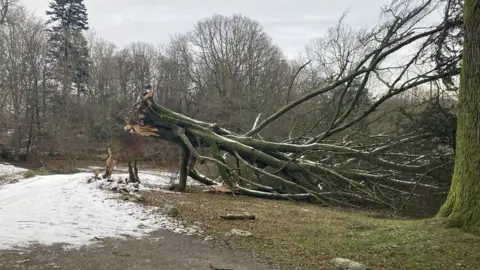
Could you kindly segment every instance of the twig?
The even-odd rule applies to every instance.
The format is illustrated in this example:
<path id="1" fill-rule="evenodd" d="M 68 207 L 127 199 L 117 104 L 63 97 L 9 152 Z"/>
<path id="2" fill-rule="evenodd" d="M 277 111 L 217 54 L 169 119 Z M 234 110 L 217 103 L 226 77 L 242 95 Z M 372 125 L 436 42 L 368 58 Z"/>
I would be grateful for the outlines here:
<path id="1" fill-rule="evenodd" d="M 225 268 L 219 267 L 221 268 L 213 266 L 213 264 L 211 263 L 209 263 L 211 269 L 218 270 L 233 270 L 233 268 Z"/>
<path id="2" fill-rule="evenodd" d="M 404 209 L 412 197 L 416 189 L 419 185 L 422 180 L 431 172 L 437 169 L 444 167 L 447 164 L 443 164 L 445 165 L 438 166 L 429 170 L 422 175 L 417 181 L 411 191 L 407 199 L 399 209 L 394 213 L 399 214 L 404 210 Z M 450 161 L 449 163 L 451 163 Z"/>
<path id="3" fill-rule="evenodd" d="M 286 106 L 289 102 L 290 94 L 296 79 L 300 72 L 308 65 L 313 61 L 311 59 L 304 64 L 298 68 L 291 81 L 289 87 L 287 91 L 287 95 L 285 104 Z M 254 127 L 255 129 L 255 126 Z"/>

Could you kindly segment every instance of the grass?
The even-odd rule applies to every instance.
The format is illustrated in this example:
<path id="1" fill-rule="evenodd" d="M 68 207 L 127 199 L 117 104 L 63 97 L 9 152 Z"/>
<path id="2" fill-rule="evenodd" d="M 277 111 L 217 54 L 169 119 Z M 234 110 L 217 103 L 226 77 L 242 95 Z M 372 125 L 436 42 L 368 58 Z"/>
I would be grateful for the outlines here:
<path id="1" fill-rule="evenodd" d="M 24 179 L 31 178 L 37 175 L 47 174 L 49 173 L 44 171 L 38 170 L 27 170 L 27 171 L 8 174 L 0 175 L 0 184 L 3 184 L 16 182 L 21 179 Z"/>
<path id="2" fill-rule="evenodd" d="M 26 171 L 23 174 L 23 178 L 31 178 L 37 175 L 38 174 L 34 171 L 30 170 Z"/>
<path id="3" fill-rule="evenodd" d="M 13 181 L 14 182 L 18 181 L 20 179 L 26 179 L 34 177 L 40 175 L 50 175 L 54 173 L 50 171 L 42 168 L 39 169 L 33 169 L 27 170 L 23 172 L 14 173 L 12 174 L 0 175 L 0 183 L 5 184 Z"/>
<path id="4" fill-rule="evenodd" d="M 161 206 L 164 203 L 174 204 L 180 209 L 182 218 L 188 222 L 201 222 L 206 234 L 213 236 L 219 241 L 224 242 L 232 248 L 261 255 L 269 260 L 286 266 L 290 269 L 329 269 L 328 260 L 337 257 L 348 258 L 365 264 L 375 269 L 480 269 L 480 237 L 469 234 L 457 229 L 445 229 L 441 220 L 437 219 L 409 220 L 403 219 L 382 219 L 378 213 L 347 209 L 329 208 L 306 204 L 297 204 L 286 201 L 271 201 L 240 196 L 218 195 L 195 192 L 185 194 L 145 193 L 146 204 Z M 219 215 L 237 211 L 246 211 L 257 216 L 253 221 L 232 221 L 219 219 Z M 245 238 L 224 236 L 233 228 L 250 231 L 254 236 Z"/>
<path id="5" fill-rule="evenodd" d="M 43 168 L 39 168 L 41 169 L 29 170 L 25 171 L 22 176 L 24 177 L 22 178 L 30 178 L 41 175 L 50 175 L 54 173 L 50 171 Z"/>
<path id="6" fill-rule="evenodd" d="M 29 178 L 37 176 L 45 175 L 62 174 L 74 174 L 82 172 L 82 170 L 75 168 L 71 170 L 71 171 L 67 173 L 62 171 L 54 170 L 50 170 L 43 168 L 38 168 L 40 169 L 35 169 L 26 171 L 22 174 L 23 178 Z"/>

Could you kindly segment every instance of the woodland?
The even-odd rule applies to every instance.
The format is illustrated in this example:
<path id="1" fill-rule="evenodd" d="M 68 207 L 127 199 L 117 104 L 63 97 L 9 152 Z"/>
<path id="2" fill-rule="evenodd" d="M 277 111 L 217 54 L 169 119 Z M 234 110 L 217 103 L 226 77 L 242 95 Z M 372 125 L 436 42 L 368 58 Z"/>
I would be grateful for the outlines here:
<path id="1" fill-rule="evenodd" d="M 198 21 L 189 32 L 172 35 L 168 44 L 150 44 L 139 41 L 122 48 L 99 37 L 89 28 L 87 10 L 82 0 L 51 1 L 45 23 L 15 0 L 0 0 L 0 158 L 16 162 L 32 159 L 42 161 L 46 156 L 62 156 L 69 161 L 72 172 L 77 160 L 104 157 L 110 147 L 117 156 L 125 161 L 138 160 L 140 165 L 143 159 L 179 168 L 180 182 L 174 188 L 185 191 L 186 178 L 190 177 L 206 185 L 223 185 L 231 192 L 260 198 L 302 201 L 344 207 L 386 209 L 397 214 L 427 216 L 435 215 L 447 199 L 440 213 L 472 231 L 478 229 L 480 214 L 477 211 L 476 219 L 467 208 L 479 205 L 479 199 L 458 202 L 460 189 L 451 184 L 463 181 L 475 185 L 469 180 L 478 177 L 473 168 L 467 174 L 459 172 L 465 164 L 475 164 L 475 130 L 480 121 L 472 116 L 478 113 L 478 68 L 474 66 L 479 52 L 473 44 L 480 39 L 478 0 L 393 0 L 378 9 L 378 24 L 360 29 L 347 23 L 348 13 L 305 46 L 295 59 L 287 58 L 259 22 L 240 14 L 216 15 Z M 466 152 L 467 162 L 454 161 Z M 454 174 L 470 175 L 455 182 Z M 475 101 L 464 107 L 458 105 L 467 99 Z"/>

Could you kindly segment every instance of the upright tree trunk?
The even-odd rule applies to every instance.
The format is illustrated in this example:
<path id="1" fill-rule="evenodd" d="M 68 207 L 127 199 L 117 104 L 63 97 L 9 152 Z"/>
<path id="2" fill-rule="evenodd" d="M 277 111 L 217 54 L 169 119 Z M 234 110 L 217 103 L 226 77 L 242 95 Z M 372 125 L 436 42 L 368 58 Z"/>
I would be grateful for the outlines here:
<path id="1" fill-rule="evenodd" d="M 140 182 L 138 174 L 137 161 L 136 159 L 134 162 L 134 173 L 138 182 Z"/>
<path id="2" fill-rule="evenodd" d="M 110 179 L 113 173 L 114 165 L 114 161 L 111 149 L 109 147 L 108 150 L 108 157 L 106 161 L 106 167 L 105 172 L 102 177 L 103 179 L 107 178 L 107 180 L 111 180 Z"/>
<path id="3" fill-rule="evenodd" d="M 175 189 L 178 191 L 185 191 L 186 187 L 187 177 L 188 170 L 187 169 L 191 154 L 190 151 L 186 145 L 182 144 L 181 147 L 181 157 L 179 169 L 179 183 L 177 187 Z"/>
<path id="4" fill-rule="evenodd" d="M 14 155 L 13 157 L 14 161 L 19 161 L 20 159 L 21 143 L 22 133 L 21 128 L 19 122 L 16 123 L 16 124 L 14 136 Z M 16 121 L 18 121 L 17 119 Z"/>
<path id="5" fill-rule="evenodd" d="M 30 106 L 27 107 L 27 113 L 28 111 L 30 115 L 27 114 L 26 120 L 28 118 L 30 118 L 28 136 L 28 140 L 25 153 L 24 160 L 25 161 L 27 161 L 27 158 L 29 154 L 31 145 L 33 138 L 33 128 L 35 123 L 34 122 L 34 106 L 35 101 L 31 100 L 30 102 Z"/>
<path id="6" fill-rule="evenodd" d="M 47 98 L 49 94 L 47 92 L 47 80 L 48 76 L 47 73 L 47 69 L 46 65 L 43 66 L 42 75 L 42 101 L 41 105 L 42 111 L 41 111 L 44 122 L 47 118 Z M 38 129 L 40 132 L 40 115 L 38 115 Z"/>
<path id="7" fill-rule="evenodd" d="M 439 216 L 447 217 L 449 225 L 462 228 L 470 232 L 480 233 L 480 63 L 480 0 L 465 0 L 464 12 L 465 30 L 465 35 L 458 110 L 458 118 L 455 168 L 451 188 L 446 201 L 439 212 Z"/>
<path id="8" fill-rule="evenodd" d="M 139 183 L 140 181 L 139 176 L 138 178 L 137 160 L 134 160 L 132 163 L 132 160 L 129 160 L 128 163 L 129 178 L 128 181 L 130 183 Z M 133 163 L 133 165 L 131 164 Z"/>
<path id="9" fill-rule="evenodd" d="M 19 105 L 18 107 L 19 101 L 17 100 L 15 101 L 14 101 L 17 105 L 14 105 L 14 121 L 15 125 L 14 132 L 14 153 L 13 157 L 14 161 L 19 161 L 20 159 L 21 144 L 22 136 L 22 130 L 20 116 L 20 112 Z"/>

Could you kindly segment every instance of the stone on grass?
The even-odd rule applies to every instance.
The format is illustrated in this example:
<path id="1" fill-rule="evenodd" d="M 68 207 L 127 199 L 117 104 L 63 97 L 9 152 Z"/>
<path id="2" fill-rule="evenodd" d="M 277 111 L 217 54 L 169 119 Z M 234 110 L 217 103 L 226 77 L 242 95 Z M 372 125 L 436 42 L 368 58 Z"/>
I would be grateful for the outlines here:
<path id="1" fill-rule="evenodd" d="M 355 270 L 364 270 L 371 269 L 367 267 L 367 266 L 357 262 L 350 260 L 342 258 L 335 258 L 330 261 L 330 262 L 336 269 Z"/>
<path id="2" fill-rule="evenodd" d="M 179 209 L 172 205 L 166 204 L 164 204 L 163 211 L 163 213 L 171 217 L 177 217 L 180 213 Z"/>
<path id="3" fill-rule="evenodd" d="M 211 236 L 207 236 L 204 238 L 204 242 L 209 242 L 214 241 L 214 238 Z"/>
<path id="4" fill-rule="evenodd" d="M 145 201 L 144 200 L 143 196 L 140 195 L 138 196 L 134 194 L 122 193 L 119 198 L 124 201 L 127 201 L 137 203 L 143 201 Z"/>
<path id="5" fill-rule="evenodd" d="M 247 231 L 236 229 L 232 229 L 228 234 L 227 232 L 227 236 L 234 236 L 249 237 L 253 235 L 252 233 Z"/>

